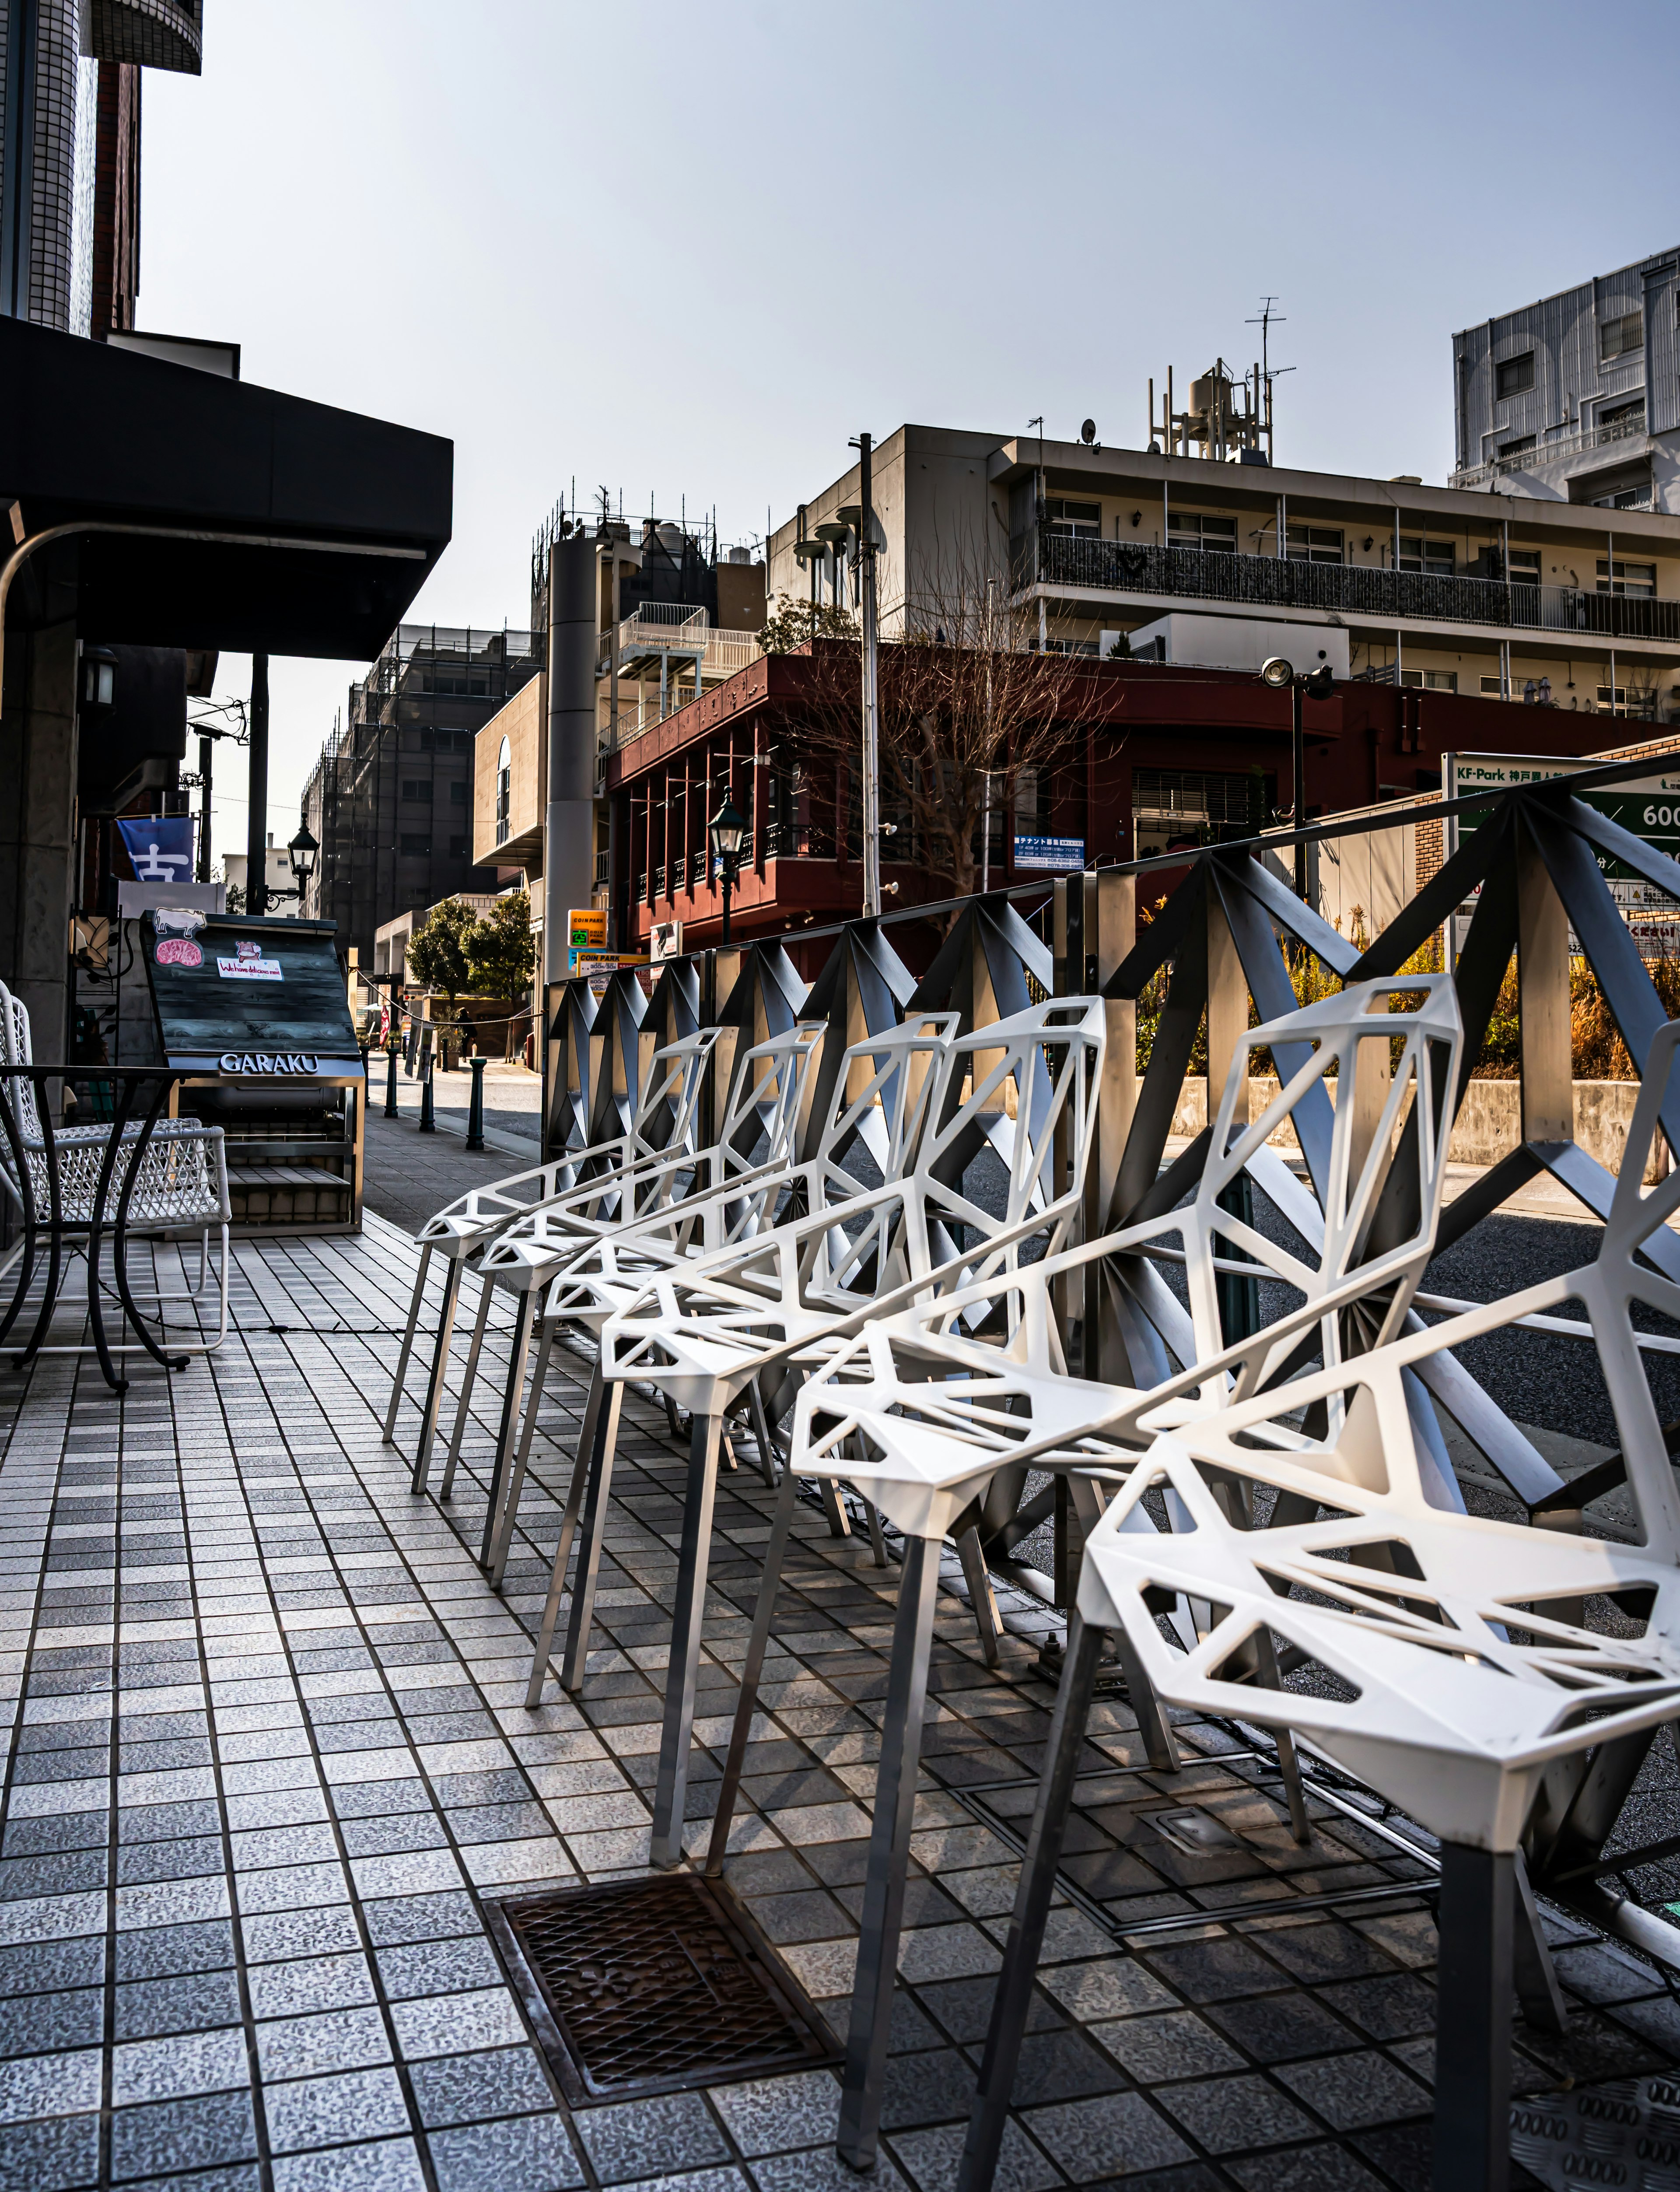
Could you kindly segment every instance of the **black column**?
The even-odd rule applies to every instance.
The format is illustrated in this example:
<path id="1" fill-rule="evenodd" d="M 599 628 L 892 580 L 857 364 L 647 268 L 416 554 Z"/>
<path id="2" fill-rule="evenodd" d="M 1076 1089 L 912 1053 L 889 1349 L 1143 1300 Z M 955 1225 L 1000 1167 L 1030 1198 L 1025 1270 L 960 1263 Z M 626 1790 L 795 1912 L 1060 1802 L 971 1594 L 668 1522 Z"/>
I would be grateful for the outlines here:
<path id="1" fill-rule="evenodd" d="M 269 657 L 265 654 L 253 654 L 249 718 L 249 782 L 248 825 L 247 913 L 258 916 L 266 910 L 266 813 L 269 734 Z"/>
<path id="2" fill-rule="evenodd" d="M 1512 1950 L 1512 1857 L 1445 1841 L 1441 1846 L 1438 1934 L 1437 2058 L 1432 2192 L 1506 2192 L 1509 2183 L 1510 2052 L 1513 1982 Z"/>

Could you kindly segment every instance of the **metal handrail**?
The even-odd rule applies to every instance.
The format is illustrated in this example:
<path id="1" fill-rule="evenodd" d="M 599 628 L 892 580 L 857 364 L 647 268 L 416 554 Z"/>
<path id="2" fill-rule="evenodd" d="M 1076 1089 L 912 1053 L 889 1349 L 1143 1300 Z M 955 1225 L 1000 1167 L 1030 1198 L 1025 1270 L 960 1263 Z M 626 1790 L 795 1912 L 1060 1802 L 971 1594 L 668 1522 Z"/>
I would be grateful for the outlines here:
<path id="1" fill-rule="evenodd" d="M 1587 636 L 1680 642 L 1680 601 L 1366 566 L 1326 563 L 1121 541 L 1077 539 L 1040 533 L 1034 574 L 1039 583 L 1268 607 L 1347 612 L 1381 618 L 1548 631 Z"/>
<path id="2" fill-rule="evenodd" d="M 1532 470 L 1535 464 L 1575 456 L 1620 440 L 1648 437 L 1647 415 L 1643 411 L 1638 417 L 1580 431 L 1572 435 L 1535 443 L 1526 449 L 1497 456 L 1475 466 L 1451 473 L 1447 484 L 1453 488 L 1473 488 L 1518 471 Z"/>

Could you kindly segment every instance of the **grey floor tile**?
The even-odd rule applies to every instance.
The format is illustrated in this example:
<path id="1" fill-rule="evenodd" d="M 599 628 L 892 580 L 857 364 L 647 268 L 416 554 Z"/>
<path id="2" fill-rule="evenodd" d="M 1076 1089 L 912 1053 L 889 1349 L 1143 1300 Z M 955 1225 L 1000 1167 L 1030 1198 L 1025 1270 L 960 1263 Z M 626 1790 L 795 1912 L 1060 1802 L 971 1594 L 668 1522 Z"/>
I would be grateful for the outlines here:
<path id="1" fill-rule="evenodd" d="M 362 1940 L 352 1912 L 346 1904 L 248 1915 L 242 1918 L 241 1929 L 248 1960 L 255 1964 L 322 1955 L 358 1952 Z"/>
<path id="2" fill-rule="evenodd" d="M 276 2154 L 334 2145 L 346 2145 L 409 2130 L 408 2111 L 396 2072 L 386 2068 L 277 2083 L 265 2081 L 264 2098 L 271 2146 Z"/>
<path id="3" fill-rule="evenodd" d="M 462 1891 L 371 1901 L 364 1904 L 364 1915 L 370 1938 L 376 1947 L 447 1938 L 454 1935 L 482 1933 L 481 1923 L 470 1898 Z"/>
<path id="4" fill-rule="evenodd" d="M 422 2061 L 412 2066 L 411 2080 L 420 2120 L 429 2129 L 471 2123 L 484 2120 L 553 2108 L 554 2097 L 535 2052 L 527 2046 Z"/>
<path id="5" fill-rule="evenodd" d="M 563 2121 L 554 2115 L 526 2116 L 431 2133 L 428 2142 L 440 2192 L 566 2192 L 584 2182 L 584 2173 Z"/>
<path id="6" fill-rule="evenodd" d="M 71 2189 L 93 2185 L 99 2180 L 100 2120 L 97 2113 L 14 2125 L 0 2126 L 0 2186 L 6 2192 L 71 2192 Z"/>
<path id="7" fill-rule="evenodd" d="M 499 1984 L 503 1974 L 489 1941 L 481 1935 L 383 1949 L 376 1955 L 381 1979 L 388 1997 L 395 2002 L 421 1995 L 453 1994 Z"/>
<path id="8" fill-rule="evenodd" d="M 710 2089 L 710 2098 L 742 2153 L 752 2157 L 814 2144 L 834 2131 L 840 2091 L 837 2079 L 827 2071 L 811 2071 Z"/>
<path id="9" fill-rule="evenodd" d="M 100 2046 L 103 2037 L 103 1993 L 96 1987 L 63 1993 L 9 1997 L 0 2001 L 0 2057 Z"/>
<path id="10" fill-rule="evenodd" d="M 248 2092 L 240 2092 L 173 2101 L 117 2110 L 111 2117 L 111 2174 L 114 2182 L 254 2159 L 257 2150 L 252 2104 Z"/>
<path id="11" fill-rule="evenodd" d="M 328 1956 L 251 1965 L 248 1977 L 253 2014 L 259 2018 L 272 2018 L 371 2003 L 374 1998 L 372 1977 L 365 1957 L 357 1952 Z"/>
<path id="12" fill-rule="evenodd" d="M 232 2028 L 137 2041 L 117 2046 L 112 2055 L 111 2094 L 113 2107 L 236 2089 L 249 2084 L 249 2073 L 243 2029 Z"/>
<path id="13" fill-rule="evenodd" d="M 505 1987 L 497 1986 L 472 1992 L 413 1999 L 393 2005 L 390 2013 L 399 2046 L 408 2061 L 461 2052 L 466 2050 L 521 2043 L 526 2037 L 524 2024 L 514 1996 Z"/>
<path id="14" fill-rule="evenodd" d="M 720 2131 L 698 2094 L 685 2093 L 655 2097 L 581 2111 L 575 2125 L 593 2166 L 604 2185 L 729 2161 L 729 2150 Z"/>
<path id="15" fill-rule="evenodd" d="M 858 2176 L 841 2161 L 831 2143 L 812 2150 L 772 2158 L 752 2165 L 752 2173 L 761 2192 L 854 2192 L 860 2181 Z M 885 2153 L 879 2156 L 874 2174 L 864 2181 L 877 2192 L 900 2192 L 905 2180 Z"/>
<path id="16" fill-rule="evenodd" d="M 118 2041 L 139 2040 L 239 2024 L 241 2011 L 237 1980 L 232 1971 L 212 1971 L 119 1985 L 114 1994 L 114 2037 Z"/>
<path id="17" fill-rule="evenodd" d="M 274 2192 L 425 2192 L 425 2179 L 412 2138 L 396 2138 L 356 2146 L 277 2158 L 273 2172 Z"/>
<path id="18" fill-rule="evenodd" d="M 890 2141 L 894 2155 L 919 2192 L 956 2192 L 959 2166 L 966 2132 L 966 2126 L 943 2126 L 920 2131 L 896 2133 Z M 1051 2192 L 1067 2183 L 1062 2172 L 1026 2136 L 1012 2121 L 1006 2124 L 991 2192 Z"/>
<path id="19" fill-rule="evenodd" d="M 1191 2160 L 1191 2150 L 1165 2119 L 1138 2093 L 1122 2093 L 1032 2110 L 1025 2119 L 1028 2131 L 1076 2183 L 1091 2183 L 1112 2172 L 1116 2157 L 1124 2155 L 1132 2172 L 1165 2168 Z"/>
<path id="20" fill-rule="evenodd" d="M 60 1942 L 26 1943 L 0 1949 L 0 1998 L 100 1984 L 104 1976 L 105 1946 L 103 1938 L 94 1936 Z"/>
<path id="21" fill-rule="evenodd" d="M 233 1928 L 224 1920 L 212 1920 L 174 1926 L 162 1926 L 117 1935 L 115 1948 L 115 1975 L 119 1983 L 231 1967 L 235 1961 Z"/>
<path id="22" fill-rule="evenodd" d="M 376 2007 L 343 2010 L 260 2024 L 258 2028 L 258 2053 L 265 2081 L 308 2076 L 379 2064 L 390 2060 L 390 2048 L 383 2018 Z"/>

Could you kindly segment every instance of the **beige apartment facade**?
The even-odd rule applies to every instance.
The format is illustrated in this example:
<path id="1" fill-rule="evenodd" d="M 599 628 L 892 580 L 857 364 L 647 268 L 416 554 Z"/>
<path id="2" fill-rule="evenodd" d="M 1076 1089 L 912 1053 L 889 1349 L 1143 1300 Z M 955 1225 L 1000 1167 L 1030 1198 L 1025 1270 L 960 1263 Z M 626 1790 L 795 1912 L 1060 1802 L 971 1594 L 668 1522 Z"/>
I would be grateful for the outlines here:
<path id="1" fill-rule="evenodd" d="M 883 442 L 874 457 L 874 504 L 885 546 L 878 557 L 883 631 L 938 622 L 943 609 L 990 584 L 1008 587 L 1050 647 L 1171 660 L 1169 618 L 1195 630 L 1195 661 L 1248 668 L 1258 624 L 1297 637 L 1301 650 L 1345 651 L 1351 677 L 1664 722 L 1680 716 L 1680 518 L 1646 511 L 1614 511 L 1499 492 L 1298 471 L 1267 465 L 906 425 Z M 855 466 L 771 536 L 769 592 L 807 599 L 811 572 L 794 548 L 859 499 Z"/>

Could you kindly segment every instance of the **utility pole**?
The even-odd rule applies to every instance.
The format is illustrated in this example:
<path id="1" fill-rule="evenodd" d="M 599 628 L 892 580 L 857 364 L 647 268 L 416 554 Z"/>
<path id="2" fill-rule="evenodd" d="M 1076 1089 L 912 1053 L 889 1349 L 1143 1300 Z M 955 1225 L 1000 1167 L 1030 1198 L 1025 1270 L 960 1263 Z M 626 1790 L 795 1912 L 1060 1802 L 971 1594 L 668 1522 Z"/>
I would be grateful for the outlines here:
<path id="1" fill-rule="evenodd" d="M 212 791 L 214 740 L 209 735 L 201 735 L 199 740 L 199 773 L 201 783 L 201 811 L 196 873 L 197 881 L 203 884 L 210 881 Z"/>
<path id="2" fill-rule="evenodd" d="M 269 656 L 265 654 L 253 654 L 249 718 L 249 780 L 248 819 L 246 912 L 254 917 L 266 910 L 266 808 L 269 748 Z"/>
<path id="3" fill-rule="evenodd" d="M 881 909 L 879 796 L 877 614 L 875 557 L 872 499 L 872 437 L 865 431 L 857 439 L 860 459 L 860 585 L 863 627 L 862 664 L 863 917 L 879 917 Z"/>

